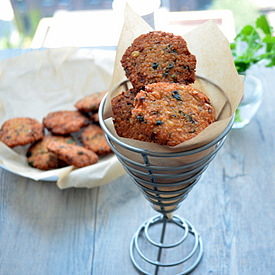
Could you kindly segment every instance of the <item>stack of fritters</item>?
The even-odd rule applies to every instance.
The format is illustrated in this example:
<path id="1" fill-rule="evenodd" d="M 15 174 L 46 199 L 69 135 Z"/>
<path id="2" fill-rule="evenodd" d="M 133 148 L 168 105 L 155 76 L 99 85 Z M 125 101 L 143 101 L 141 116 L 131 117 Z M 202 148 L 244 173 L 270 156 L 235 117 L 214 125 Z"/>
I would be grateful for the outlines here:
<path id="1" fill-rule="evenodd" d="M 127 48 L 122 58 L 121 63 L 129 80 L 133 84 L 133 89 L 123 92 L 112 99 L 112 105 L 114 124 L 117 134 L 122 137 L 129 138 L 166 145 L 174 146 L 195 136 L 208 126 L 211 123 L 215 121 L 215 111 L 206 95 L 188 85 L 195 81 L 196 57 L 189 52 L 186 42 L 182 37 L 167 33 L 158 31 L 154 31 L 140 36 L 134 40 L 131 46 Z"/>

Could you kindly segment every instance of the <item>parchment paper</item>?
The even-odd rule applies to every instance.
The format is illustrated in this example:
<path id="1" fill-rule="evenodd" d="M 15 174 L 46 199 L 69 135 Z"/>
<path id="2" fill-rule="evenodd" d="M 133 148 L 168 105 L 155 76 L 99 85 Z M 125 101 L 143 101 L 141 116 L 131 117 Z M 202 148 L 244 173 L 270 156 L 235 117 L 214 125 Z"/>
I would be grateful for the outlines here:
<path id="1" fill-rule="evenodd" d="M 101 50 L 69 48 L 63 48 L 59 49 L 51 49 L 31 52 L 15 58 L 5 60 L 0 62 L 0 125 L 6 120 L 15 117 L 32 117 L 41 121 L 44 116 L 51 111 L 64 110 L 74 110 L 73 104 L 80 98 L 91 93 L 107 89 L 111 79 L 114 60 L 114 52 Z M 101 159 L 97 164 L 79 169 L 75 169 L 71 166 L 60 169 L 46 171 L 42 171 L 31 167 L 27 164 L 25 154 L 28 146 L 11 149 L 4 144 L 0 142 L 0 164 L 6 169 L 17 174 L 36 180 L 44 179 L 50 177 L 58 177 L 57 184 L 59 188 L 78 187 L 93 187 L 105 184 L 123 174 L 124 172 L 116 157 L 112 154 Z"/>

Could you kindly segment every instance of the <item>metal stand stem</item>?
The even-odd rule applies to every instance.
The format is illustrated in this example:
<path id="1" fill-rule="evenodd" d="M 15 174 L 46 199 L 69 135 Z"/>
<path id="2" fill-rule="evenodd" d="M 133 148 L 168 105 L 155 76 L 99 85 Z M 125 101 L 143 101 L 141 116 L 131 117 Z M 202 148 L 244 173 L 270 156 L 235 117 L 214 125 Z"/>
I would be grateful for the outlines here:
<path id="1" fill-rule="evenodd" d="M 162 245 L 164 241 L 164 239 L 165 233 L 167 221 L 165 216 L 163 216 L 163 224 L 161 233 L 160 242 Z M 160 262 L 161 258 L 162 247 L 159 247 L 157 261 Z M 159 265 L 157 265 L 155 271 L 155 275 L 157 275 L 159 270 Z"/>

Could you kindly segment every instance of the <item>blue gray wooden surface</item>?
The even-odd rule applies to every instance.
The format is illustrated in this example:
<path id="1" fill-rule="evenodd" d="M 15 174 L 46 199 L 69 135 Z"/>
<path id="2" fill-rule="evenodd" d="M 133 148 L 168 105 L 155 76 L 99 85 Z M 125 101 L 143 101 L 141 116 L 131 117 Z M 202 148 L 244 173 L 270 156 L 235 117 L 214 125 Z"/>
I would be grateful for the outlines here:
<path id="1" fill-rule="evenodd" d="M 17 176 L 0 169 L 0 275 L 72 275 L 137 274 L 129 260 L 129 244 L 133 234 L 141 223 L 155 214 L 129 177 L 125 176 L 107 185 L 90 190 L 80 189 L 59 190 L 52 182 L 37 182 Z M 223 147 L 193 190 L 177 212 L 191 221 L 202 236 L 205 250 L 203 260 L 193 274 L 242 275 L 263 275 L 275 274 L 275 102 L 275 69 L 257 71 L 263 80 L 264 90 L 264 100 L 260 109 L 253 121 L 245 129 L 232 131 Z M 0 59 L 20 53 L 0 51 Z"/>

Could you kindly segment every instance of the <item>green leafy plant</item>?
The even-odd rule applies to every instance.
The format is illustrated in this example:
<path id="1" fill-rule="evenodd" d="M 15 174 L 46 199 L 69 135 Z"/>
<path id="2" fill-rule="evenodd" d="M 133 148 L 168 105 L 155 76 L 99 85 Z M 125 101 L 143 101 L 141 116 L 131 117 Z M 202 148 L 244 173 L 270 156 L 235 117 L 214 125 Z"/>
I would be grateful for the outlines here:
<path id="1" fill-rule="evenodd" d="M 275 66 L 275 36 L 271 35 L 273 30 L 268 21 L 265 15 L 261 15 L 256 19 L 255 26 L 249 25 L 244 26 L 235 38 L 233 43 L 230 44 L 230 45 L 234 59 L 235 66 L 238 72 L 238 73 L 245 74 L 248 69 L 253 65 L 265 59 L 265 66 L 270 67 Z M 235 122 L 242 122 L 241 112 L 238 107 L 235 113 Z"/>
<path id="2" fill-rule="evenodd" d="M 249 25 L 244 26 L 235 38 L 233 43 L 230 44 L 236 68 L 239 73 L 245 73 L 252 65 L 264 60 L 266 61 L 266 67 L 270 67 L 275 66 L 275 36 L 272 35 L 272 28 L 267 20 L 266 16 L 262 15 L 256 19 L 255 26 Z"/>

